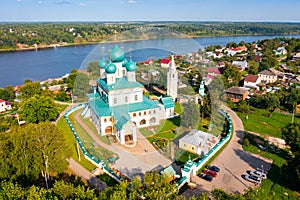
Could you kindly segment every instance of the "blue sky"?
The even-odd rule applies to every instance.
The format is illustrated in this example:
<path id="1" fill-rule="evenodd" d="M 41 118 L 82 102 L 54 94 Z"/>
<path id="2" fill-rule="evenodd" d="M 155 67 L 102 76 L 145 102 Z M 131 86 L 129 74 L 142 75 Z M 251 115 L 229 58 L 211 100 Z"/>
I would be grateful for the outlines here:
<path id="1" fill-rule="evenodd" d="M 292 22 L 300 22 L 300 0 L 206 0 L 1 0 L 0 5 L 0 21 L 163 21 L 167 20 L 174 21 L 269 21 Z"/>

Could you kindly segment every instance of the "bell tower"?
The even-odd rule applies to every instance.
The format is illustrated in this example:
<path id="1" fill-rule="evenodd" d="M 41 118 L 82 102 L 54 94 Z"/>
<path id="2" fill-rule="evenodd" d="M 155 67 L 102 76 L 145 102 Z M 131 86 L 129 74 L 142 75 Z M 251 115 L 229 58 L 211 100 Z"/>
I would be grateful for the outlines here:
<path id="1" fill-rule="evenodd" d="M 174 101 L 177 97 L 178 83 L 178 73 L 176 69 L 176 65 L 174 59 L 174 55 L 172 55 L 172 58 L 168 69 L 167 80 L 167 95 L 172 97 Z"/>

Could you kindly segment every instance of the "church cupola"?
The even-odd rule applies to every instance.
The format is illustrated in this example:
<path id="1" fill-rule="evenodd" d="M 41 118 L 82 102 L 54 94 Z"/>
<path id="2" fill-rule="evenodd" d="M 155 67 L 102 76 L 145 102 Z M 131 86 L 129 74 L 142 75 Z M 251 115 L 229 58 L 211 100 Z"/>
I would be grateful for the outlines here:
<path id="1" fill-rule="evenodd" d="M 116 64 L 110 63 L 106 66 L 105 70 L 106 74 L 107 82 L 108 85 L 115 84 L 116 80 L 116 75 L 115 75 L 117 68 L 115 65 Z"/>
<path id="2" fill-rule="evenodd" d="M 106 59 L 107 58 L 102 57 L 102 58 L 98 63 L 98 65 L 100 69 L 100 78 L 103 79 L 107 76 L 106 75 L 105 70 L 108 63 Z"/>
<path id="3" fill-rule="evenodd" d="M 116 68 L 116 78 L 122 78 L 123 76 L 123 67 L 122 69 L 124 58 L 125 60 L 125 55 L 124 51 L 120 48 L 119 49 L 118 45 L 115 45 L 111 52 L 110 51 L 110 56 L 111 62 L 113 62 L 116 66 L 117 70 Z"/>
<path id="4" fill-rule="evenodd" d="M 135 82 L 136 80 L 135 76 L 135 72 L 137 67 L 136 68 L 136 63 L 134 62 L 130 59 L 129 63 L 128 61 L 126 65 L 127 75 L 127 80 L 130 82 Z"/>

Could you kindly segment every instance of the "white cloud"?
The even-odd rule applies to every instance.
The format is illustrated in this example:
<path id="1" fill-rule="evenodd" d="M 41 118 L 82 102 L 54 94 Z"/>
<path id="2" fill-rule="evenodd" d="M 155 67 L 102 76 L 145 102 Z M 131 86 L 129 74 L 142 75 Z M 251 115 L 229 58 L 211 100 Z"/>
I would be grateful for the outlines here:
<path id="1" fill-rule="evenodd" d="M 130 4 L 132 4 L 136 3 L 136 0 L 128 0 L 129 5 Z"/>
<path id="2" fill-rule="evenodd" d="M 84 7 L 88 5 L 85 3 L 80 3 L 79 6 Z"/>

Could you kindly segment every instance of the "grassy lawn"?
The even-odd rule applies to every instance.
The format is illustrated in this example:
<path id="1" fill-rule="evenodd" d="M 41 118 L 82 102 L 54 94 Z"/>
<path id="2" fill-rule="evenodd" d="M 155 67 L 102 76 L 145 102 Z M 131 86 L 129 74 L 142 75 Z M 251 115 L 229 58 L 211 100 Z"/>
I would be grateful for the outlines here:
<path id="1" fill-rule="evenodd" d="M 267 135 L 275 137 L 281 138 L 281 129 L 289 123 L 291 122 L 291 117 L 292 116 L 288 115 L 281 114 L 275 111 L 270 117 L 268 116 L 269 112 L 267 110 L 253 109 L 253 111 L 249 114 L 248 115 L 248 119 L 246 119 L 246 114 L 237 112 L 238 116 L 240 117 L 243 122 L 245 130 L 259 133 L 263 135 Z M 295 117 L 295 122 L 300 122 L 300 121 L 299 117 Z"/>
<path id="2" fill-rule="evenodd" d="M 74 120 L 74 116 L 78 113 L 82 111 L 80 110 L 78 110 L 69 115 L 69 118 L 76 130 L 77 134 L 80 138 L 84 146 L 89 153 L 99 160 L 103 159 L 105 163 L 109 157 L 117 157 L 117 155 L 110 151 L 100 146 L 101 145 L 94 146 L 93 143 L 95 143 L 94 139 L 79 125 L 80 124 L 71 120 Z"/>
<path id="3" fill-rule="evenodd" d="M 73 134 L 64 118 L 61 118 L 58 122 L 57 124 L 57 128 L 63 132 L 65 137 L 66 141 L 70 147 L 71 153 L 71 158 L 72 158 L 86 169 L 89 171 L 91 171 L 96 167 L 92 163 L 85 159 L 81 151 L 79 152 L 80 154 L 81 161 L 78 160 L 78 154 L 76 145 L 76 141 Z"/>
<path id="4" fill-rule="evenodd" d="M 107 136 L 103 136 L 99 135 L 99 134 L 95 126 L 92 121 L 89 120 L 92 118 L 88 117 L 90 118 L 84 118 L 84 117 L 80 115 L 80 119 L 86 124 L 101 141 L 106 144 L 109 145 L 111 144 Z M 84 109 L 79 109 L 82 110 Z"/>
<path id="5" fill-rule="evenodd" d="M 286 150 L 283 150 L 274 148 L 270 148 L 267 143 L 263 138 L 249 134 L 246 137 L 248 138 L 250 143 L 248 146 L 243 145 L 243 149 L 250 152 L 254 153 L 273 160 L 273 163 L 269 172 L 268 173 L 268 179 L 264 180 L 256 192 L 257 196 L 257 199 L 299 199 L 296 192 L 289 189 L 287 183 L 290 183 L 286 178 L 284 172 L 280 169 L 286 162 L 287 157 L 288 159 L 288 154 Z M 267 148 L 266 152 L 260 149 L 259 149 L 257 145 L 257 141 L 262 141 Z"/>

